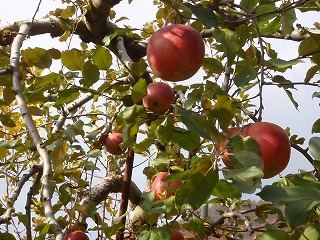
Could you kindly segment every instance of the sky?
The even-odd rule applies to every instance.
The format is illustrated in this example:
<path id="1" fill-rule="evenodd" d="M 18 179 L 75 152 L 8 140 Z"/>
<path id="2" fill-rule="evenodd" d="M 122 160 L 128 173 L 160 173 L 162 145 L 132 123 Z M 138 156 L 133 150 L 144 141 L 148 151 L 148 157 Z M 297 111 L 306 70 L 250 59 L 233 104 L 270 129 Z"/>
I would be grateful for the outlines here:
<path id="1" fill-rule="evenodd" d="M 306 143 L 313 136 L 318 135 L 311 135 L 311 125 L 320 117 L 319 104 L 319 99 L 312 100 L 312 93 L 320 90 L 314 87 L 302 86 L 297 87 L 297 91 L 293 91 L 294 97 L 299 104 L 299 111 L 296 110 L 282 89 L 274 86 L 266 86 L 264 89 L 264 107 L 263 120 L 273 122 L 283 127 L 290 127 L 291 133 L 306 137 Z M 117 13 L 116 18 L 125 16 L 130 19 L 119 23 L 126 24 L 136 27 L 141 27 L 143 23 L 153 18 L 156 11 L 152 4 L 153 0 L 133 0 L 133 4 L 129 5 L 127 0 L 123 0 L 115 9 Z M 39 2 L 35 0 L 10 0 L 3 3 L 0 9 L 0 17 L 1 23 L 12 22 L 19 20 L 32 18 Z M 276 51 L 279 51 L 280 57 L 287 60 L 297 57 L 297 43 L 280 40 L 266 40 L 271 42 Z M 292 149 L 292 156 L 289 165 L 282 174 L 294 173 L 301 169 L 311 170 L 311 166 L 304 157 Z M 24 47 L 31 46 L 65 48 L 67 44 L 58 42 L 58 41 L 47 36 L 43 36 L 28 40 L 24 43 Z M 296 66 L 292 70 L 285 73 L 285 77 L 294 82 L 299 82 L 303 81 L 309 62 Z M 60 0 L 43 0 L 36 18 L 40 18 L 50 11 L 60 6 Z M 144 178 L 141 178 L 141 173 L 144 166 L 134 169 L 134 175 L 140 188 L 143 189 L 144 182 Z M 310 19 L 320 18 L 320 13 L 314 13 L 306 18 L 302 18 L 303 22 L 299 22 L 306 26 L 312 27 Z M 263 184 L 269 184 L 277 179 L 276 177 L 269 180 L 263 180 Z M 199 81 L 199 75 L 197 75 L 188 82 Z M 135 9 L 143 9 L 143 11 L 138 11 Z M 285 46 L 286 50 L 282 50 Z M 182 83 L 187 85 L 187 82 Z"/>

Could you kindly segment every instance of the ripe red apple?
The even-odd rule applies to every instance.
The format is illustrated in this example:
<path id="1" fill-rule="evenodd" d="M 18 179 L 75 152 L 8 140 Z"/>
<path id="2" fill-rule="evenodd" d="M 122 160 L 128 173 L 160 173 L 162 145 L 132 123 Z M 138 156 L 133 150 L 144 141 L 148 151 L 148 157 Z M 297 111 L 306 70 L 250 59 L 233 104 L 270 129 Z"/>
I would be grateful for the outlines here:
<path id="1" fill-rule="evenodd" d="M 182 233 L 179 231 L 175 229 L 172 229 L 171 232 L 171 239 L 174 240 L 185 240 L 185 239 Z"/>
<path id="2" fill-rule="evenodd" d="M 71 232 L 64 237 L 64 240 L 89 240 L 89 238 L 84 232 L 80 231 L 73 231 L 75 232 Z"/>
<path id="3" fill-rule="evenodd" d="M 120 146 L 120 145 L 123 141 L 123 137 L 121 133 L 113 133 L 109 135 L 108 135 L 105 140 L 104 144 L 107 151 L 112 154 L 115 155 L 121 155 L 123 152 L 124 154 L 125 149 L 122 149 Z"/>
<path id="4" fill-rule="evenodd" d="M 146 96 L 142 99 L 143 106 L 148 110 L 153 112 L 156 113 L 162 114 L 168 111 L 170 107 L 174 100 L 175 95 L 173 90 L 168 84 L 161 82 L 154 82 L 156 83 L 152 83 L 148 84 L 147 88 L 147 92 Z"/>
<path id="5" fill-rule="evenodd" d="M 287 135 L 283 129 L 277 125 L 272 123 L 266 122 L 257 122 L 242 128 L 232 128 L 229 130 L 228 137 L 230 138 L 238 134 L 244 137 L 250 136 L 255 139 L 258 143 L 260 147 L 261 155 L 264 165 L 263 171 L 265 179 L 270 178 L 275 176 L 281 172 L 285 169 L 289 162 L 291 152 L 291 148 L 290 141 Z M 223 161 L 227 167 L 230 167 L 229 160 L 227 156 L 227 152 L 225 152 L 222 157 Z M 224 148 L 224 147 L 228 140 L 226 140 L 223 147 L 220 149 Z"/>
<path id="6" fill-rule="evenodd" d="M 155 191 L 155 199 L 158 200 L 162 200 L 169 197 L 174 196 L 177 189 L 182 183 L 182 181 L 180 180 L 175 180 L 171 182 L 165 182 L 161 179 L 163 179 L 169 175 L 167 172 L 164 172 L 156 176 L 152 183 L 151 188 L 151 190 Z"/>
<path id="7" fill-rule="evenodd" d="M 153 34 L 147 46 L 147 56 L 148 62 L 151 68 L 156 75 L 165 80 L 175 82 L 187 79 L 193 76 L 199 69 L 203 63 L 205 51 L 203 39 L 197 31 L 191 27 L 180 24 L 174 24 L 167 26 L 160 29 Z"/>

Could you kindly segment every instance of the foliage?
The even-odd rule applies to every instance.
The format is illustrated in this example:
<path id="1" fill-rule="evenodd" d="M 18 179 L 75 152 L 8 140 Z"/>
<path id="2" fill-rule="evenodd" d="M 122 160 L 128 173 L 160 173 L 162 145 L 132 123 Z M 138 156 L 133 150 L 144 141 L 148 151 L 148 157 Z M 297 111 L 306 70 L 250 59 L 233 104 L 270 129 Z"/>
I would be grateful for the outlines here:
<path id="1" fill-rule="evenodd" d="M 0 239 L 32 239 L 62 238 L 58 228 L 64 232 L 80 229 L 100 239 L 112 238 L 125 230 L 125 237 L 135 239 L 170 239 L 170 227 L 191 233 L 194 239 L 204 239 L 209 235 L 218 239 L 245 239 L 244 231 L 259 236 L 255 239 L 319 239 L 320 159 L 320 118 L 311 127 L 313 135 L 304 149 L 304 137 L 292 133 L 289 137 L 293 148 L 301 153 L 304 160 L 312 164 L 314 170 L 308 172 L 301 169 L 289 175 L 278 177 L 272 185 L 261 186 L 262 166 L 256 141 L 237 136 L 229 141 L 229 145 L 242 150 L 237 153 L 242 165 L 240 169 L 226 169 L 221 160 L 222 151 L 220 147 L 230 126 L 242 126 L 263 119 L 263 91 L 267 86 L 283 88 L 294 108 L 299 109 L 299 104 L 292 93 L 298 85 L 319 87 L 318 75 L 320 68 L 320 23 L 314 23 L 315 30 L 296 24 L 297 12 L 319 11 L 319 0 L 282 1 L 244 0 L 237 3 L 223 1 L 153 0 L 158 13 L 140 29 L 128 26 L 120 26 L 121 18 L 116 19 L 113 7 L 122 1 L 62 1 L 64 7 L 50 12 L 51 19 L 40 28 L 36 20 L 31 25 L 30 38 L 37 38 L 41 31 L 54 37 L 52 41 L 72 42 L 73 37 L 81 39 L 81 43 L 67 49 L 45 48 L 22 48 L 18 68 L 20 84 L 27 110 L 22 112 L 14 79 L 12 60 L 13 40 L 18 37 L 19 26 L 28 21 L 13 25 L 0 26 L 0 174 L 6 188 L 0 209 L 2 225 Z M 191 80 L 171 85 L 176 93 L 176 100 L 167 114 L 148 113 L 140 101 L 145 96 L 147 84 L 161 80 L 149 72 L 145 51 L 148 40 L 155 31 L 170 23 L 188 24 L 202 34 L 206 47 L 206 54 L 201 71 Z M 155 202 L 153 192 L 135 190 L 139 200 L 130 196 L 130 200 L 135 204 L 126 214 L 119 216 L 118 211 L 122 180 L 128 161 L 132 161 L 135 156 L 135 164 L 148 161 L 143 173 L 150 182 L 158 172 L 169 171 L 168 182 L 179 179 L 184 181 L 173 197 Z M 122 132 L 124 140 L 121 147 L 128 147 L 127 155 L 114 156 L 104 151 L 102 137 L 113 132 Z M 289 41 L 298 41 L 295 59 L 285 59 L 271 47 L 270 38 L 280 38 Z M 285 77 L 286 71 L 292 71 L 303 62 L 308 62 L 303 81 L 295 82 Z M 222 206 L 218 218 L 200 215 L 199 211 L 205 204 Z M 243 199 L 244 193 L 255 194 L 264 201 L 251 210 L 241 210 L 250 203 Z M 43 143 L 37 143 L 29 122 L 24 119 L 30 114 Z M 24 202 L 19 195 L 21 190 L 28 193 Z M 317 101 L 320 95 L 316 90 L 312 95 L 313 101 Z M 248 212 L 255 212 L 255 219 L 245 218 Z M 124 230 L 123 220 L 134 218 Z M 44 159 L 47 153 L 50 159 L 49 166 Z M 58 223 L 53 228 L 52 215 Z M 26 212 L 21 208 L 18 203 L 25 205 Z M 270 221 L 270 216 L 275 216 L 277 221 Z"/>

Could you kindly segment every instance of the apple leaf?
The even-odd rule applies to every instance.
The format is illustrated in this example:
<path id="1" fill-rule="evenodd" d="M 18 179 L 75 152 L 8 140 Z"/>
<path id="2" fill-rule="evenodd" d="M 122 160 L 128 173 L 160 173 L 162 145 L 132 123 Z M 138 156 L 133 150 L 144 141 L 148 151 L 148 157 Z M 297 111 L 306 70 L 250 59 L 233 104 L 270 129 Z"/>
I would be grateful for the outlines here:
<path id="1" fill-rule="evenodd" d="M 97 65 L 100 70 L 108 70 L 110 67 L 112 63 L 112 56 L 109 51 L 106 48 L 98 46 L 97 47 L 94 51 L 91 57 L 94 64 Z"/>
<path id="2" fill-rule="evenodd" d="M 203 5 L 199 4 L 193 5 L 189 3 L 186 2 L 182 3 L 192 11 L 192 12 L 198 19 L 202 24 L 208 28 L 214 28 L 218 27 L 218 21 L 216 16 L 213 10 L 209 8 L 205 8 Z"/>
<path id="3" fill-rule="evenodd" d="M 291 60 L 287 61 L 282 59 L 276 58 L 277 59 L 272 59 L 268 60 L 268 64 L 269 63 L 273 66 L 279 68 L 289 68 L 299 63 L 303 63 L 303 61 L 301 60 Z"/>
<path id="4" fill-rule="evenodd" d="M 224 69 L 222 63 L 218 59 L 210 58 L 205 58 L 203 64 L 203 68 L 208 70 L 213 73 L 217 74 L 221 74 L 222 73 Z"/>
<path id="5" fill-rule="evenodd" d="M 290 240 L 290 235 L 286 232 L 279 229 L 275 229 L 273 228 L 264 232 L 260 235 L 255 238 L 257 240 Z"/>
<path id="6" fill-rule="evenodd" d="M 290 8 L 290 9 L 281 13 L 281 25 L 282 25 L 281 29 L 282 33 L 286 39 L 290 34 L 291 34 L 294 29 L 293 24 L 296 20 L 295 8 Z M 288 1 L 281 5 L 280 8 L 285 8 L 291 5 L 291 2 Z"/>
<path id="7" fill-rule="evenodd" d="M 320 225 L 319 223 L 315 223 L 307 227 L 297 240 L 305 240 L 316 239 L 320 239 Z"/>
<path id="8" fill-rule="evenodd" d="M 308 148 L 309 146 L 309 150 L 311 155 L 315 160 L 320 161 L 320 137 L 312 137 L 309 141 Z"/>
<path id="9" fill-rule="evenodd" d="M 240 198 L 242 195 L 232 184 L 224 179 L 219 179 L 212 192 L 213 195 L 221 199 L 234 198 Z"/>
<path id="10" fill-rule="evenodd" d="M 1 233 L 0 231 L 0 239 L 13 240 L 17 239 L 14 237 L 15 236 L 9 233 Z"/>
<path id="11" fill-rule="evenodd" d="M 183 148 L 189 151 L 193 151 L 199 147 L 200 145 L 200 139 L 199 135 L 195 132 L 194 131 L 190 131 L 180 128 L 176 127 L 172 129 L 172 137 L 171 139 L 172 143 L 178 144 L 181 148 Z"/>
<path id="12" fill-rule="evenodd" d="M 320 198 L 320 190 L 317 188 L 313 187 L 291 186 L 278 186 L 266 185 L 260 192 L 255 195 L 257 195 L 262 199 L 266 201 L 269 201 L 274 203 L 278 203 L 283 201 L 286 202 L 290 202 L 302 200 L 307 200 L 318 201 Z"/>
<path id="13" fill-rule="evenodd" d="M 82 72 L 82 77 L 83 77 L 80 81 L 81 84 L 85 87 L 90 87 L 99 80 L 99 78 L 100 74 L 99 69 L 97 65 L 93 64 L 89 61 L 84 64 Z"/>
<path id="14" fill-rule="evenodd" d="M 312 129 L 312 133 L 319 133 L 320 131 L 320 118 L 316 120 L 313 124 Z"/>
<path id="15" fill-rule="evenodd" d="M 37 47 L 32 49 L 30 48 L 27 49 L 22 52 L 22 57 L 27 64 L 30 65 L 30 64 L 37 67 L 41 69 L 49 68 L 51 66 L 52 62 L 52 58 L 49 52 L 46 50 L 42 48 Z"/>
<path id="16" fill-rule="evenodd" d="M 286 89 L 285 90 L 285 91 L 287 95 L 296 109 L 298 110 L 299 105 L 298 102 L 297 103 L 293 97 L 292 92 Z"/>
<path id="17" fill-rule="evenodd" d="M 179 187 L 176 193 L 175 199 L 177 208 L 181 213 L 185 210 L 190 207 L 194 210 L 196 210 L 200 208 L 210 196 L 213 189 L 219 178 L 218 175 L 218 171 L 214 170 L 209 170 L 205 176 L 201 173 L 196 173 L 190 176 L 190 178 Z"/>
<path id="18" fill-rule="evenodd" d="M 320 201 L 307 200 L 303 199 L 301 200 L 289 202 L 286 204 L 285 215 L 288 223 L 291 228 L 294 229 L 298 228 L 301 225 L 307 222 L 310 211 L 316 206 L 320 204 Z"/>
<path id="19" fill-rule="evenodd" d="M 319 65 L 315 65 L 311 67 L 310 67 L 307 72 L 304 80 L 305 83 L 309 83 L 310 81 L 320 69 L 320 66 Z"/>
<path id="20" fill-rule="evenodd" d="M 148 230 L 141 232 L 137 239 L 138 240 L 170 240 L 171 238 L 171 232 L 168 228 L 162 227 L 158 228 L 153 228 L 152 231 Z"/>
<path id="21" fill-rule="evenodd" d="M 300 43 L 298 51 L 299 51 L 299 56 L 306 56 L 318 53 L 320 52 L 320 34 L 315 34 L 309 33 L 310 35 L 309 37 L 305 39 Z"/>
<path id="22" fill-rule="evenodd" d="M 182 121 L 187 127 L 189 129 L 197 133 L 202 137 L 206 139 L 214 140 L 218 138 L 218 131 L 215 126 L 214 122 L 211 120 L 207 119 L 203 116 L 190 110 L 187 110 L 177 105 L 174 106 L 180 115 L 181 115 Z"/>
<path id="23" fill-rule="evenodd" d="M 60 91 L 58 96 L 56 100 L 56 104 L 60 106 L 61 106 L 74 100 L 80 95 L 79 89 L 77 87 L 73 87 L 72 85 L 72 87 L 64 89 L 65 90 Z"/>
<path id="24" fill-rule="evenodd" d="M 132 99 L 135 103 L 139 102 L 147 93 L 147 83 L 145 79 L 140 78 L 138 82 L 133 86 L 131 95 Z"/>
<path id="25" fill-rule="evenodd" d="M 163 122 L 157 127 L 156 131 L 156 135 L 159 142 L 164 146 L 166 146 L 170 140 L 172 135 L 173 120 L 173 116 L 172 114 L 168 114 Z"/>
<path id="26" fill-rule="evenodd" d="M 84 56 L 82 52 L 80 50 L 76 49 L 72 49 L 70 50 L 66 50 L 61 53 L 61 60 L 64 66 L 66 66 L 69 70 L 73 71 L 82 70 L 84 65 Z"/>
<path id="27" fill-rule="evenodd" d="M 141 114 L 145 112 L 145 110 L 143 106 L 141 105 L 136 105 L 135 103 L 135 105 L 128 107 L 127 107 L 121 112 L 121 116 L 126 122 L 131 123 L 135 123 L 137 119 Z"/>
<path id="28" fill-rule="evenodd" d="M 131 72 L 134 76 L 141 77 L 146 70 L 147 65 L 145 61 L 142 59 L 138 62 L 134 62 L 131 66 Z"/>
<path id="29" fill-rule="evenodd" d="M 218 95 L 217 97 L 217 101 L 216 103 L 210 112 L 210 114 L 216 118 L 217 118 L 222 129 L 222 130 L 226 131 L 228 130 L 228 126 L 230 125 L 232 120 L 238 112 L 237 103 L 236 101 L 225 95 Z"/>
<path id="30" fill-rule="evenodd" d="M 254 193 L 256 189 L 261 187 L 261 178 L 263 177 L 263 173 L 261 169 L 254 166 L 250 166 L 252 167 L 246 167 L 238 169 L 224 169 L 222 170 L 224 175 L 227 180 L 231 180 L 233 182 L 233 186 L 239 191 L 243 193 Z"/>
<path id="31" fill-rule="evenodd" d="M 257 74 L 257 71 L 253 69 L 248 65 L 248 66 L 242 68 L 237 71 L 234 78 L 234 82 L 236 85 L 236 86 L 240 88 L 243 87 L 250 82 L 250 81 L 255 79 Z"/>
<path id="32" fill-rule="evenodd" d="M 240 1 L 241 6 L 245 7 L 247 10 L 251 11 L 259 2 L 259 0 L 241 0 L 241 3 Z"/>

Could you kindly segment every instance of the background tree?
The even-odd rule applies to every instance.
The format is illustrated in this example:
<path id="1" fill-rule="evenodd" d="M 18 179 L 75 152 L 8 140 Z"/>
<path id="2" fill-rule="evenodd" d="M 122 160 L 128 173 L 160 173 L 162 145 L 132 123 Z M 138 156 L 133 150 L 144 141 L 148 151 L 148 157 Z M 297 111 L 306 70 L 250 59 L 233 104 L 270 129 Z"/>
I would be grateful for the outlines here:
<path id="1" fill-rule="evenodd" d="M 195 239 L 217 238 L 228 239 L 250 238 L 263 239 L 318 239 L 320 234 L 319 215 L 319 180 L 320 138 L 315 135 L 308 139 L 293 133 L 284 125 L 292 148 L 300 152 L 304 160 L 314 166 L 310 172 L 299 169 L 287 176 L 275 177 L 275 183 L 261 186 L 261 179 L 267 175 L 263 173 L 264 146 L 248 132 L 255 122 L 264 121 L 265 88 L 282 88 L 295 108 L 300 107 L 292 93 L 298 85 L 314 87 L 313 100 L 317 101 L 319 97 L 317 76 L 320 68 L 320 47 L 319 23 L 315 22 L 312 29 L 300 25 L 296 14 L 302 11 L 306 17 L 310 11 L 319 11 L 319 2 L 314 0 L 286 1 L 167 1 L 153 1 L 158 13 L 140 29 L 130 26 L 120 26 L 121 20 L 114 9 L 124 2 L 111 0 L 64 1 L 63 8 L 54 9 L 45 17 L 0 25 L 0 109 L 0 144 L 1 176 L 5 181 L 5 191 L 1 204 L 1 239 L 63 239 L 67 233 L 79 231 L 86 232 L 90 239 L 137 239 L 177 239 L 176 229 Z M 155 113 L 144 107 L 143 100 L 152 82 L 165 82 L 153 73 L 147 60 L 146 49 L 151 36 L 159 29 L 172 24 L 189 25 L 200 34 L 205 44 L 205 56 L 197 81 L 167 82 L 175 91 L 174 101 L 168 110 Z M 67 42 L 68 49 L 44 48 L 22 48 L 23 42 L 49 34 L 53 41 Z M 271 39 L 299 42 L 294 59 L 281 59 L 271 45 Z M 142 190 L 131 180 L 133 167 L 147 161 L 143 173 L 147 178 L 146 190 Z M 286 80 L 285 73 L 290 70 L 294 71 L 303 61 L 308 63 L 304 79 L 297 81 Z M 155 194 L 150 188 L 154 177 L 164 172 L 171 173 L 159 184 L 168 186 L 167 192 Z M 243 194 L 255 194 L 264 201 L 250 207 L 250 201 L 243 200 Z M 208 216 L 198 211 L 208 205 L 219 209 L 218 215 Z M 120 133 L 122 138 L 120 146 L 108 140 L 113 133 Z M 319 119 L 309 127 L 314 135 L 320 132 Z M 222 163 L 221 158 L 227 158 L 234 167 L 228 168 Z M 239 127 L 238 135 L 231 136 L 230 127 Z M 79 38 L 81 43 L 75 46 L 71 45 L 74 38 Z M 24 191 L 27 197 L 20 196 Z"/>

